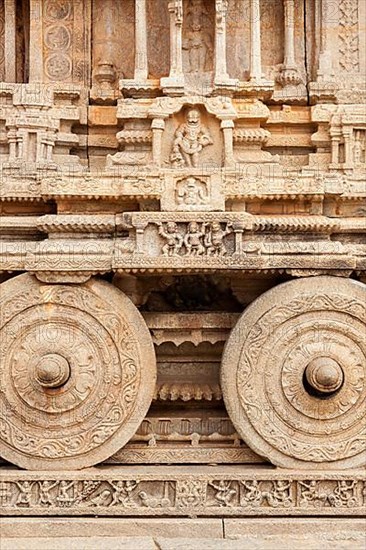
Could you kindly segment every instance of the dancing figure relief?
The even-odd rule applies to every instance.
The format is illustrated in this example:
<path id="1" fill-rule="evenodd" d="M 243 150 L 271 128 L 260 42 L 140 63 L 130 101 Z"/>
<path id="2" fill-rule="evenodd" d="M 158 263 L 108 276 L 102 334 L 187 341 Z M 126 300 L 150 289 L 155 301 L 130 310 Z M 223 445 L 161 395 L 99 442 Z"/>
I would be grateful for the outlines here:
<path id="1" fill-rule="evenodd" d="M 210 132 L 201 122 L 201 115 L 198 109 L 190 109 L 186 115 L 186 121 L 178 127 L 175 133 L 170 160 L 172 165 L 177 168 L 181 168 L 186 166 L 195 168 L 198 166 L 199 156 L 205 147 L 212 144 L 213 142 Z"/>

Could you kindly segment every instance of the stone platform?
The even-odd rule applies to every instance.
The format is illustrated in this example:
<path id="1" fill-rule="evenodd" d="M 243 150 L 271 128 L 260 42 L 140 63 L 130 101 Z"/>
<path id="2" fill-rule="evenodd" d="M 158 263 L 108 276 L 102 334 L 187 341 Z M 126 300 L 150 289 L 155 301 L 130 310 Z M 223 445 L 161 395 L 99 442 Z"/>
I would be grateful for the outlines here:
<path id="1" fill-rule="evenodd" d="M 34 548 L 38 550 L 58 550 L 62 549 L 79 550 L 200 550 L 204 547 L 208 550 L 270 550 L 274 549 L 289 550 L 318 550 L 320 546 L 324 549 L 360 550 L 365 548 L 365 533 L 366 519 L 345 519 L 341 520 L 313 518 L 309 519 L 292 519 L 274 518 L 270 520 L 257 518 L 237 519 L 170 519 L 76 518 L 41 518 L 2 518 L 1 523 L 1 550 L 20 550 Z"/>

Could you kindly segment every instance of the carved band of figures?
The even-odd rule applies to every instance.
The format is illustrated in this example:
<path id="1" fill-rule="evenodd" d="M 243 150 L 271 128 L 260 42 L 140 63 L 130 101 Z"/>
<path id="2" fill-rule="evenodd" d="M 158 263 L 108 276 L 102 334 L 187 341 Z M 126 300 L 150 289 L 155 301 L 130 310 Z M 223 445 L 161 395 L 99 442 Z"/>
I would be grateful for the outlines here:
<path id="1" fill-rule="evenodd" d="M 254 515 L 333 515 L 335 507 L 338 514 L 356 515 L 365 510 L 366 498 L 366 483 L 360 477 L 354 476 L 310 476 L 306 478 L 299 476 L 289 478 L 272 475 L 259 475 L 221 476 L 213 473 L 209 476 L 200 474 L 200 477 L 169 474 L 165 480 L 153 480 L 138 474 L 133 477 L 123 477 L 109 473 L 107 468 L 105 472 L 90 476 L 56 478 L 44 476 L 28 478 L 14 474 L 9 477 L 4 473 L 0 482 L 0 510 L 3 515 L 93 515 L 97 514 L 112 515 L 149 515 L 149 513 L 172 515 L 235 515 L 239 516 Z"/>

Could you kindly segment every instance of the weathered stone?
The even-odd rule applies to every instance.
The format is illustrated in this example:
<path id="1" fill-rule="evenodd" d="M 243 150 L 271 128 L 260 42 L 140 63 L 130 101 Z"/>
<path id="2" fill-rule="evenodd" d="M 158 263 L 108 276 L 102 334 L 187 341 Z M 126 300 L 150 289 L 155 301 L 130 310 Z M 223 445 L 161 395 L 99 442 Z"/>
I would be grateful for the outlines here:
<path id="1" fill-rule="evenodd" d="M 359 515 L 365 511 L 365 479 L 359 468 L 365 468 L 366 176 L 366 46 L 364 38 L 365 0 L 0 0 L 0 461 L 0 505 L 4 515 L 70 516 L 74 515 L 204 517 Z M 128 542 L 162 548 L 195 547 L 193 540 L 167 541 L 169 532 L 136 532 Z M 248 526 L 248 539 L 238 545 L 283 547 L 277 534 L 256 541 Z M 349 526 L 335 528 L 324 522 L 318 534 L 323 544 L 333 544 L 322 534 L 325 525 L 348 546 Z M 298 539 L 288 532 L 284 544 L 301 548 L 301 537 L 310 549 L 315 541 L 300 528 Z M 202 546 L 217 548 L 221 537 L 194 526 L 194 536 L 207 535 Z M 62 531 L 55 544 L 73 547 L 73 534 Z M 83 545 L 103 545 L 96 530 Z"/>
<path id="2" fill-rule="evenodd" d="M 364 429 L 366 411 L 364 405 L 366 370 L 365 324 L 366 318 L 366 288 L 362 283 L 325 277 L 318 277 L 288 282 L 265 293 L 252 304 L 241 317 L 231 334 L 224 352 L 221 374 L 223 394 L 229 414 L 240 435 L 260 454 L 279 466 L 323 469 L 361 466 L 365 464 Z"/>
<path id="3" fill-rule="evenodd" d="M 104 282 L 90 281 L 83 286 L 47 285 L 40 283 L 32 275 L 25 274 L 1 284 L 0 336 L 2 344 L 1 384 L 1 409 L 8 412 L 1 418 L 1 455 L 22 467 L 34 469 L 70 469 L 91 466 L 109 457 L 128 441 L 140 424 L 151 402 L 156 378 L 154 352 L 148 331 L 139 313 L 127 297 Z M 44 486 L 45 501 L 52 485 Z M 28 432 L 23 433 L 25 424 Z"/>

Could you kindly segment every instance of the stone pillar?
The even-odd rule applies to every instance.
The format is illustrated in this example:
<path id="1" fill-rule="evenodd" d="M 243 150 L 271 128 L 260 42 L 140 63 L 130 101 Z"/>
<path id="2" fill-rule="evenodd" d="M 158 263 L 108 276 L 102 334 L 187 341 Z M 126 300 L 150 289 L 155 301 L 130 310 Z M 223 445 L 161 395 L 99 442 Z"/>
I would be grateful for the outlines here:
<path id="1" fill-rule="evenodd" d="M 221 123 L 221 128 L 223 132 L 224 142 L 225 161 L 224 162 L 225 167 L 232 167 L 234 164 L 233 141 L 233 134 L 234 122 L 231 120 L 223 120 Z"/>
<path id="2" fill-rule="evenodd" d="M 292 68 L 295 66 L 294 34 L 294 0 L 284 0 L 284 24 L 285 28 L 284 41 L 284 63 L 285 67 Z"/>
<path id="3" fill-rule="evenodd" d="M 104 0 L 101 2 L 96 2 L 94 6 L 93 21 L 93 57 L 95 64 L 93 68 L 93 77 L 94 85 L 97 89 L 92 91 L 92 96 L 95 97 L 99 95 L 102 97 L 114 96 L 114 85 L 116 78 L 116 72 L 114 60 L 115 50 L 116 19 L 113 0 Z"/>
<path id="4" fill-rule="evenodd" d="M 43 47 L 42 24 L 42 16 L 43 0 L 30 0 L 30 30 L 29 63 L 29 82 L 43 82 Z"/>
<path id="5" fill-rule="evenodd" d="M 162 138 L 165 125 L 164 119 L 160 118 L 154 118 L 151 125 L 153 135 L 152 142 L 152 147 L 153 161 L 154 165 L 159 166 L 161 165 Z"/>
<path id="6" fill-rule="evenodd" d="M 330 47 L 330 42 L 332 30 L 331 13 L 334 13 L 334 4 L 333 0 L 317 0 L 316 5 L 316 12 L 317 20 L 320 26 L 319 60 L 318 69 L 318 77 L 323 78 L 328 77 L 333 75 L 332 58 Z"/>
<path id="7" fill-rule="evenodd" d="M 148 54 L 147 31 L 147 11 L 146 0 L 135 0 L 135 58 L 134 79 L 123 79 L 119 82 L 122 93 L 126 90 L 134 97 L 145 97 L 150 96 L 155 97 L 159 88 L 159 80 L 148 78 Z"/>
<path id="8" fill-rule="evenodd" d="M 16 0 L 4 0 L 5 24 L 4 48 L 5 66 L 5 78 L 6 82 L 16 82 Z"/>
<path id="9" fill-rule="evenodd" d="M 17 156 L 17 141 L 18 143 L 17 129 L 14 127 L 10 127 L 7 134 L 7 137 L 9 145 L 9 162 L 16 160 Z"/>
<path id="10" fill-rule="evenodd" d="M 138 254 L 144 254 L 144 232 L 147 226 L 147 222 L 141 221 L 140 222 L 136 222 L 135 226 L 136 232 L 136 242 L 135 253 Z"/>
<path id="11" fill-rule="evenodd" d="M 294 8 L 295 10 L 294 0 L 283 0 L 284 8 L 284 26 L 285 30 L 284 37 L 284 59 L 281 71 L 276 80 L 283 86 L 290 85 L 296 85 L 300 84 L 301 80 L 296 64 L 295 57 L 294 26 L 295 17 L 294 16 Z"/>
<path id="12" fill-rule="evenodd" d="M 173 0 L 168 3 L 168 8 L 170 15 L 170 70 L 169 77 L 161 79 L 162 87 L 183 92 L 184 84 L 183 62 L 182 53 L 182 36 L 183 14 L 183 4 L 182 0 Z"/>
<path id="13" fill-rule="evenodd" d="M 135 68 L 134 77 L 135 81 L 146 81 L 148 77 L 147 43 L 147 32 L 146 9 L 146 0 L 135 0 Z"/>
<path id="14" fill-rule="evenodd" d="M 262 80 L 261 51 L 261 42 L 260 19 L 260 0 L 250 0 L 250 37 L 251 43 L 250 66 L 250 80 L 257 81 Z"/>
<path id="15" fill-rule="evenodd" d="M 345 160 L 344 167 L 347 168 L 353 168 L 353 161 L 352 140 L 352 128 L 348 127 L 350 128 L 343 128 L 342 131 L 344 137 L 345 149 Z"/>
<path id="16" fill-rule="evenodd" d="M 239 221 L 240 222 L 236 222 L 233 224 L 234 236 L 234 251 L 235 255 L 241 256 L 243 252 L 243 239 L 244 225 L 243 223 Z"/>
<path id="17" fill-rule="evenodd" d="M 331 140 L 331 167 L 337 167 L 339 164 L 339 152 L 340 138 L 340 134 L 337 130 L 337 132 L 332 131 L 330 132 Z"/>
<path id="18" fill-rule="evenodd" d="M 226 19 L 228 7 L 228 0 L 216 0 L 216 11 L 215 42 L 215 84 L 227 81 L 229 78 L 227 71 L 226 46 Z"/>

